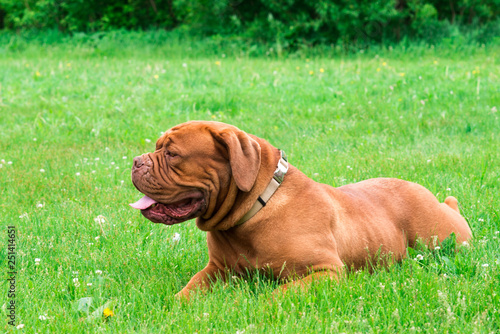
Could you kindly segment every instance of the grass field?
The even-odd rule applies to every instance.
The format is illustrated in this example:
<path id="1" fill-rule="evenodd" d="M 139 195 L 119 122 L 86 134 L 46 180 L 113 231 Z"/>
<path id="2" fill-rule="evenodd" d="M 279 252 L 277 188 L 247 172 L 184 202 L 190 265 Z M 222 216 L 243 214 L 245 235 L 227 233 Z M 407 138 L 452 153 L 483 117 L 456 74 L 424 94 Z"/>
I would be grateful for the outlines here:
<path id="1" fill-rule="evenodd" d="M 2 227 L 0 258 L 2 265 L 1 297 L 2 332 L 18 331 L 8 323 L 9 307 L 8 226 L 15 226 L 15 278 L 16 324 L 28 333 L 210 333 L 323 333 L 352 332 L 499 333 L 500 327 L 500 76 L 499 47 L 489 46 L 470 51 L 424 49 L 384 51 L 338 57 L 249 57 L 244 54 L 192 54 L 190 49 L 149 49 L 142 54 L 140 47 L 104 54 L 90 48 L 39 45 L 23 49 L 0 49 L 0 212 Z M 195 119 L 224 121 L 266 139 L 287 152 L 290 162 L 316 181 L 338 186 L 374 177 L 396 177 L 416 182 L 430 189 L 442 201 L 449 194 L 458 198 L 462 212 L 474 232 L 474 240 L 457 254 L 444 247 L 439 251 L 412 250 L 408 259 L 389 268 L 355 272 L 338 282 L 318 281 L 308 292 L 292 291 L 283 296 L 271 294 L 278 283 L 257 277 L 216 284 L 212 293 L 195 295 L 190 303 L 179 302 L 173 297 L 208 260 L 205 233 L 197 229 L 193 221 L 170 227 L 152 224 L 127 205 L 142 197 L 130 182 L 132 157 L 153 150 L 161 132 L 181 122 Z M 113 316 L 103 317 L 104 308 L 113 311 Z"/>

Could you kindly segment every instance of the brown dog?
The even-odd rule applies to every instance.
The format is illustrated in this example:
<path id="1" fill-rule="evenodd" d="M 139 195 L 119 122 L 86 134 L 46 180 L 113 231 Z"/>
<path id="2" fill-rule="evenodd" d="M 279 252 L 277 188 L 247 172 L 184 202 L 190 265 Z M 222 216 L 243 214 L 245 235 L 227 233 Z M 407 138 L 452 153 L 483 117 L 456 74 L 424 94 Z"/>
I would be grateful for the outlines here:
<path id="1" fill-rule="evenodd" d="M 287 162 L 283 153 L 262 139 L 246 133 L 233 126 L 216 122 L 193 121 L 176 126 L 163 134 L 156 144 L 156 151 L 135 158 L 132 173 L 132 180 L 137 189 L 146 195 L 132 206 L 141 210 L 142 214 L 153 222 L 171 225 L 195 218 L 198 227 L 207 232 L 209 264 L 194 276 L 178 295 L 187 296 L 194 288 L 207 286 L 216 278 L 225 279 L 227 274 L 244 274 L 250 271 L 263 269 L 277 278 L 290 280 L 300 278 L 287 284 L 303 283 L 317 276 L 337 277 L 344 266 L 360 268 L 380 254 L 388 254 L 397 261 L 405 256 L 407 246 L 413 246 L 419 237 L 428 243 L 441 241 L 454 232 L 459 243 L 471 239 L 471 231 L 467 223 L 459 213 L 457 199 L 450 197 L 440 204 L 433 194 L 420 185 L 396 179 L 373 179 L 336 188 L 313 181 Z"/>

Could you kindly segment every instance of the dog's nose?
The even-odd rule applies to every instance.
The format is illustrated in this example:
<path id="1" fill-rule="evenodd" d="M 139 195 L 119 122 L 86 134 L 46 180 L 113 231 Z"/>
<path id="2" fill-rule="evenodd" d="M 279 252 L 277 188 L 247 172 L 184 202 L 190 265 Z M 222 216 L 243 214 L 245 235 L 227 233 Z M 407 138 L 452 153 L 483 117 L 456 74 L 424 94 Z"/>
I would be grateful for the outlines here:
<path id="1" fill-rule="evenodd" d="M 138 156 L 133 159 L 133 167 L 135 168 L 139 168 L 144 165 L 144 161 L 142 157 L 143 156 Z"/>

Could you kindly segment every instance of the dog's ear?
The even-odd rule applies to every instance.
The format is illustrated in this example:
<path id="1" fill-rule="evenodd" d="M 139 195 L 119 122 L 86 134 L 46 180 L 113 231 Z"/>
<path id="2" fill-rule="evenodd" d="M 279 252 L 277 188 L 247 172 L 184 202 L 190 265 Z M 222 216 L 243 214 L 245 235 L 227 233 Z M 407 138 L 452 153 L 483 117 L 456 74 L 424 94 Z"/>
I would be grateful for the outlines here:
<path id="1" fill-rule="evenodd" d="M 246 133 L 237 129 L 225 129 L 221 131 L 213 131 L 212 134 L 216 140 L 226 147 L 228 153 L 230 165 L 233 177 L 238 188 L 243 191 L 246 192 L 250 191 L 255 183 L 260 168 L 261 158 L 261 148 L 259 144 Z"/>

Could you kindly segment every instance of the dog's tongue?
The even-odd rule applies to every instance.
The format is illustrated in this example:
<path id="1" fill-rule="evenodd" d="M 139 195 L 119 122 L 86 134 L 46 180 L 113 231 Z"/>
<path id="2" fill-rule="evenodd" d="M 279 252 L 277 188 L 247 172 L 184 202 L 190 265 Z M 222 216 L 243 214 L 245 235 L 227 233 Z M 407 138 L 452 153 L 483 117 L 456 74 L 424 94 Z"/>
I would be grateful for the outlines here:
<path id="1" fill-rule="evenodd" d="M 138 201 L 129 205 L 134 208 L 137 209 L 144 210 L 158 202 L 153 199 L 152 199 L 147 196 L 145 196 Z"/>

